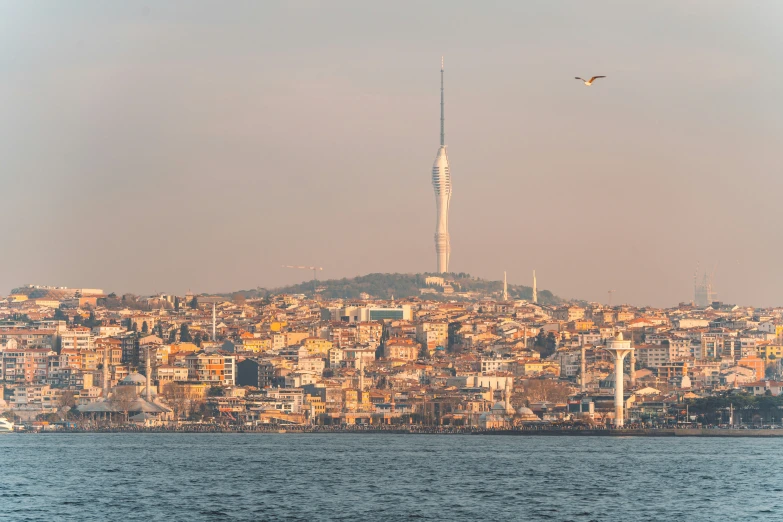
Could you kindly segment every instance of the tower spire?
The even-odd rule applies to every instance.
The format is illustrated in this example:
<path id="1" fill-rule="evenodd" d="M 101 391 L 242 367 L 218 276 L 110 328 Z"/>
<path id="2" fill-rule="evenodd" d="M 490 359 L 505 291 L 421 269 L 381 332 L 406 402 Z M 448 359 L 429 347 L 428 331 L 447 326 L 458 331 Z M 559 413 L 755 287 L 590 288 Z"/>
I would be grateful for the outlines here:
<path id="1" fill-rule="evenodd" d="M 440 107 L 441 111 L 440 120 L 440 145 L 443 146 L 445 145 L 445 136 L 444 113 L 444 58 L 442 55 L 441 66 L 441 102 Z"/>

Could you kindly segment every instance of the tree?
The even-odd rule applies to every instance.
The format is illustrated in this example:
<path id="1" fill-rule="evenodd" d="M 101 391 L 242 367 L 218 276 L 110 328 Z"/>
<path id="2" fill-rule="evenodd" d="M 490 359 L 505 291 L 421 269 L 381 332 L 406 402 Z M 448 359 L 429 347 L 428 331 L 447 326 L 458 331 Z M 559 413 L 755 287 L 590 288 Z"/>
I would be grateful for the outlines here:
<path id="1" fill-rule="evenodd" d="M 66 419 L 68 414 L 71 409 L 76 406 L 75 393 L 70 390 L 63 391 L 58 400 L 58 407 L 60 415 L 62 420 Z"/>
<path id="2" fill-rule="evenodd" d="M 125 422 L 128 422 L 128 413 L 137 397 L 135 386 L 117 386 L 109 401 L 113 407 L 122 412 L 125 416 Z"/>
<path id="3" fill-rule="evenodd" d="M 85 325 L 91 328 L 99 325 L 100 323 L 101 322 L 96 319 L 94 311 L 91 310 L 89 316 L 89 317 Z"/>
<path id="4" fill-rule="evenodd" d="M 569 385 L 548 379 L 531 379 L 524 382 L 524 389 L 522 396 L 527 403 L 546 401 L 544 402 L 565 403 L 570 393 Z"/>
<path id="5" fill-rule="evenodd" d="M 212 386 L 208 389 L 207 394 L 210 397 L 223 397 L 224 395 L 224 389 L 220 386 Z"/>
<path id="6" fill-rule="evenodd" d="M 558 342 L 554 333 L 550 331 L 547 336 L 546 341 L 546 356 L 550 355 L 556 351 Z"/>
<path id="7" fill-rule="evenodd" d="M 162 396 L 171 409 L 174 414 L 176 420 L 179 420 L 183 415 L 187 416 L 190 406 L 190 400 L 184 387 L 171 381 L 164 386 Z"/>
<path id="8" fill-rule="evenodd" d="M 137 332 L 138 330 L 138 326 L 136 322 L 133 322 L 131 326 L 131 330 L 134 332 Z"/>
<path id="9" fill-rule="evenodd" d="M 180 308 L 180 302 L 179 297 L 175 297 L 174 302 L 174 310 L 177 312 L 179 312 Z"/>
<path id="10" fill-rule="evenodd" d="M 246 304 L 246 300 L 245 296 L 241 293 L 234 293 L 232 296 L 232 301 L 236 304 L 240 306 L 244 306 Z"/>
<path id="11" fill-rule="evenodd" d="M 190 334 L 188 325 L 183 323 L 180 328 L 180 342 L 192 342 L 193 340 L 191 334 Z"/>
<path id="12" fill-rule="evenodd" d="M 176 336 L 177 330 L 174 328 L 172 328 L 169 332 L 168 341 L 170 344 L 176 342 Z"/>
<path id="13" fill-rule="evenodd" d="M 447 350 L 452 351 L 459 340 L 459 331 L 461 330 L 462 326 L 461 322 L 457 321 L 448 323 L 448 331 Z"/>
<path id="14" fill-rule="evenodd" d="M 144 321 L 142 325 L 141 331 L 143 334 L 147 334 L 149 331 L 149 327 L 147 321 Z"/>
<path id="15" fill-rule="evenodd" d="M 63 320 L 67 321 L 68 318 L 60 308 L 56 308 L 54 314 L 53 319 L 56 320 Z"/>
<path id="16" fill-rule="evenodd" d="M 194 338 L 194 341 L 193 341 L 196 346 L 201 347 L 202 341 L 203 341 L 202 334 L 201 332 L 197 332 Z"/>
<path id="17" fill-rule="evenodd" d="M 191 299 L 190 303 L 190 307 L 193 309 L 197 309 L 198 307 L 198 300 L 196 296 L 195 296 Z"/>

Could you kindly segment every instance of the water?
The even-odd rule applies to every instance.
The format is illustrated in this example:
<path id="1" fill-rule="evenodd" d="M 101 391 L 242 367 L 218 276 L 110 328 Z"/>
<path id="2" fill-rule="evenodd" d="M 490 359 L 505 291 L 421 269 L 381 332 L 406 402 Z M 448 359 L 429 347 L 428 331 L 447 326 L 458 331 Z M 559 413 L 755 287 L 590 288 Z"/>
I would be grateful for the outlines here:
<path id="1" fill-rule="evenodd" d="M 0 520 L 28 521 L 77 520 L 81 521 L 346 520 L 479 520 L 634 521 L 783 520 L 783 452 L 775 439 L 733 439 L 495 436 L 429 436 L 338 434 L 50 434 L 32 435 L 10 434 L 0 436 Z"/>

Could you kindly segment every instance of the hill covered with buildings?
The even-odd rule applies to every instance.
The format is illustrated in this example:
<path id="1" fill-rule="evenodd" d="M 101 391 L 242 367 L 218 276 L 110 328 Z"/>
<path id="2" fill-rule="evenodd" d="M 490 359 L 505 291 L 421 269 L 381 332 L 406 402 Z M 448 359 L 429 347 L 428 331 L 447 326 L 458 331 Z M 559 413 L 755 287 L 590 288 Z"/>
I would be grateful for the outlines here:
<path id="1" fill-rule="evenodd" d="M 353 278 L 331 279 L 317 282 L 317 288 L 320 296 L 327 299 L 368 297 L 380 299 L 403 298 L 422 296 L 434 300 L 451 300 L 474 299 L 484 297 L 501 297 L 503 290 L 503 282 L 477 278 L 465 273 L 439 274 L 427 274 L 374 273 Z M 283 294 L 313 294 L 313 280 L 294 285 L 271 289 L 259 289 L 240 291 L 247 298 L 262 297 Z M 532 300 L 532 287 L 520 285 L 508 284 L 508 298 Z M 538 302 L 542 304 L 557 304 L 564 301 L 547 290 L 538 290 Z"/>

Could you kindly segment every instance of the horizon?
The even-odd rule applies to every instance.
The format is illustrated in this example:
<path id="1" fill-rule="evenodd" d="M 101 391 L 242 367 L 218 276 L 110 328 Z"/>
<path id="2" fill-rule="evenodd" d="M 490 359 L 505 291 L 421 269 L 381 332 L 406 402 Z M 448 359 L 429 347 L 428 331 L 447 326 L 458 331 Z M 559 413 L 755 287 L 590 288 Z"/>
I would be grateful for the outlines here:
<path id="1" fill-rule="evenodd" d="M 129 291 L 118 291 L 112 288 L 101 288 L 107 295 L 113 293 L 119 296 L 127 294 L 141 296 L 162 294 L 179 296 L 191 293 L 195 296 L 208 296 L 225 295 L 262 290 L 272 292 L 295 286 L 308 286 L 312 283 L 312 279 L 271 287 L 256 286 L 210 292 L 189 288 L 184 292 L 168 292 L 162 291 L 149 293 Z M 557 294 L 546 288 L 539 287 L 539 294 L 549 292 L 554 298 L 562 300 L 562 304 L 577 303 L 601 304 L 613 308 L 628 306 L 633 308 L 676 309 L 682 304 L 693 303 L 693 299 L 661 306 L 629 302 L 617 302 L 609 304 L 601 300 L 591 300 L 578 297 Z M 376 275 L 402 275 L 415 276 L 427 275 L 448 277 L 459 273 L 440 274 L 436 272 L 404 272 L 375 272 L 346 278 L 350 280 Z M 741 308 L 751 308 L 762 309 L 779 308 L 783 305 L 757 306 L 750 304 L 728 302 L 717 298 L 718 303 L 735 305 Z M 9 291 L 27 286 L 54 287 L 59 286 L 33 283 L 26 283 L 12 287 Z M 503 280 L 485 278 L 464 273 L 471 278 L 489 282 L 502 284 Z M 319 284 L 340 281 L 345 278 L 318 278 Z M 509 286 L 532 288 L 531 284 L 508 282 Z M 417 296 L 399 297 L 399 299 L 417 298 L 426 302 L 427 297 Z M 372 296 L 370 300 L 389 300 L 376 296 Z M 66 287 L 70 289 L 77 289 L 74 287 Z M 525 299 L 511 299 L 516 301 Z M 79 288 L 88 288 L 86 285 Z"/>
<path id="2" fill-rule="evenodd" d="M 8 3 L 1 7 L 4 41 L 0 53 L 3 169 L 0 180 L 11 227 L 6 237 L 0 287 L 10 289 L 26 281 L 73 287 L 111 288 L 141 294 L 279 287 L 295 284 L 303 275 L 280 265 L 315 264 L 326 268 L 318 277 L 339 279 L 373 273 L 424 273 L 436 268 L 432 233 L 436 218 L 430 171 L 438 145 L 441 56 L 445 56 L 446 138 L 454 190 L 450 205 L 450 270 L 494 281 L 508 270 L 510 283 L 528 286 L 535 267 L 540 286 L 565 299 L 604 302 L 613 289 L 612 301 L 663 308 L 692 300 L 694 270 L 713 272 L 718 301 L 758 307 L 779 306 L 783 288 L 776 261 L 783 253 L 773 195 L 780 190 L 783 128 L 774 117 L 783 107 L 775 88 L 783 79 L 775 20 L 783 14 L 783 4 L 771 0 L 745 5 L 692 0 L 630 6 L 616 1 L 559 4 L 520 2 L 370 5 L 354 2 L 265 5 L 238 2 L 227 9 L 197 1 L 142 5 Z M 589 89 L 573 78 L 606 75 Z"/>

